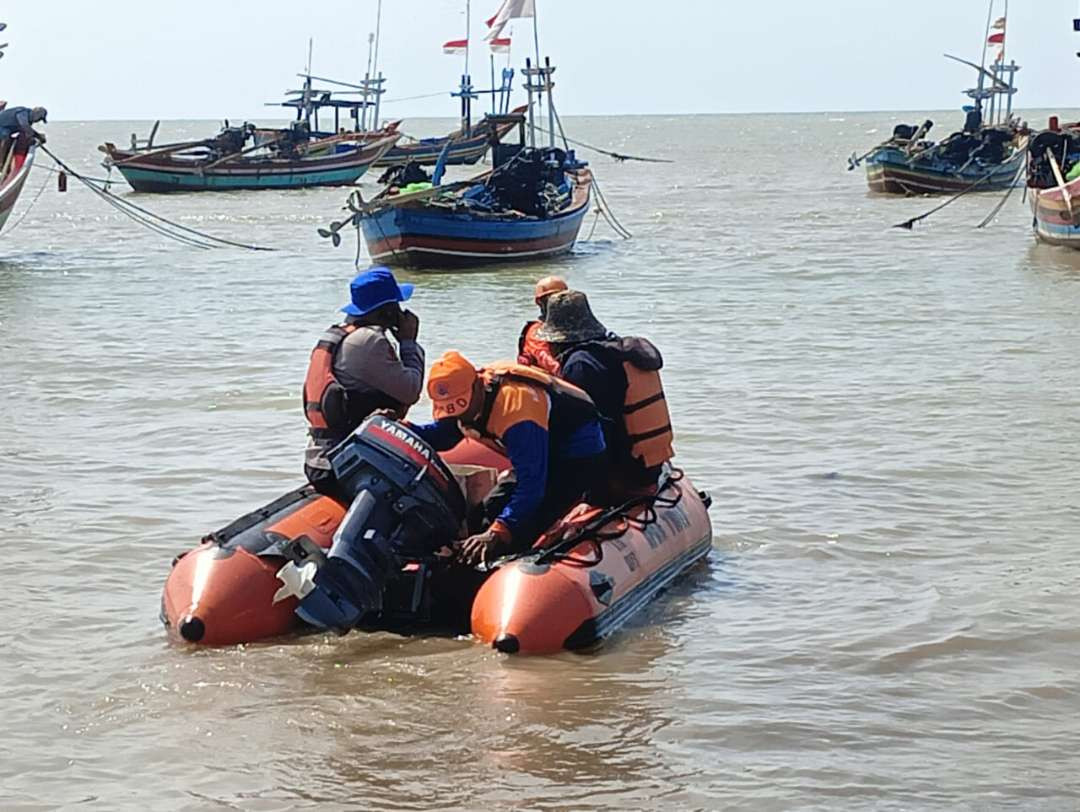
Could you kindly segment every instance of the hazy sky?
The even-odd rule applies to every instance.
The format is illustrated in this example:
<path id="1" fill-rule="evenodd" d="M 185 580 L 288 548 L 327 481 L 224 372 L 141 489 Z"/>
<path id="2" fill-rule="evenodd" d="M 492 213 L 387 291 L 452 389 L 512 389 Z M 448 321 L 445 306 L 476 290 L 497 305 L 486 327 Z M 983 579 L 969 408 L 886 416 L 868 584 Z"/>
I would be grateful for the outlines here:
<path id="1" fill-rule="evenodd" d="M 952 109 L 965 102 L 959 91 L 972 85 L 975 72 L 941 57 L 946 51 L 978 62 L 987 18 L 987 0 L 674 0 L 664 3 L 637 0 L 538 0 L 541 49 L 558 65 L 556 99 L 563 115 L 584 114 L 916 109 Z M 361 77 L 367 57 L 367 34 L 374 29 L 376 0 L 108 0 L 15 0 L 0 7 L 9 46 L 0 65 L 0 95 L 13 103 L 46 105 L 54 119 L 234 118 L 281 117 L 262 103 L 279 99 L 305 61 L 308 36 L 314 37 L 314 72 L 343 79 Z M 380 63 L 388 78 L 388 99 L 438 92 L 457 83 L 463 59 L 441 54 L 441 43 L 464 35 L 464 0 L 384 0 Z M 1072 32 L 1071 18 L 1080 15 L 1079 0 L 1012 0 L 1008 54 L 1021 62 L 1019 108 L 1080 107 L 1080 35 Z M 448 96 L 387 104 L 385 116 L 454 116 L 457 103 Z M 482 45 L 483 20 L 495 12 L 500 0 L 472 0 L 472 27 L 478 47 L 472 61 L 474 81 L 489 75 L 488 56 Z M 518 67 L 533 48 L 530 22 L 515 21 L 513 64 Z"/>

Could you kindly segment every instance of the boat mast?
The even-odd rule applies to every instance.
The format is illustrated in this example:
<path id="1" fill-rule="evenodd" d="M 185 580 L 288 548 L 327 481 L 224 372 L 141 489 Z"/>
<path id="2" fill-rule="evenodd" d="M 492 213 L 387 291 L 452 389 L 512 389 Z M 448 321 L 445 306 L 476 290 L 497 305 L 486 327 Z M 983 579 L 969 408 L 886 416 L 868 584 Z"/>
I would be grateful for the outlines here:
<path id="1" fill-rule="evenodd" d="M 374 32 L 369 32 L 368 37 L 368 54 L 366 71 L 364 76 L 363 103 L 361 110 L 361 117 L 357 124 L 360 131 L 367 131 L 367 115 L 369 95 L 372 64 L 372 53 L 375 36 Z"/>
<path id="2" fill-rule="evenodd" d="M 382 0 L 378 0 L 377 9 L 377 19 L 374 43 L 374 59 L 372 69 L 373 75 L 377 76 L 378 84 L 378 90 L 382 91 L 381 76 L 378 72 L 378 56 L 381 32 L 381 18 Z M 376 94 L 372 125 L 372 129 L 378 129 L 380 112 L 381 92 Z"/>
<path id="3" fill-rule="evenodd" d="M 981 114 L 984 95 L 986 61 L 991 27 L 993 20 L 993 11 L 995 0 L 989 0 L 988 8 L 987 21 L 983 40 L 983 44 L 978 81 L 977 95 L 975 97 L 976 110 Z"/>
<path id="4" fill-rule="evenodd" d="M 533 13 L 532 17 L 534 38 L 535 63 L 537 68 L 541 66 L 538 37 L 538 12 L 537 8 L 538 0 L 533 0 Z M 538 104 L 542 107 L 542 93 L 538 98 Z"/>
<path id="5" fill-rule="evenodd" d="M 461 82 L 462 117 L 461 124 L 462 134 L 467 137 L 471 130 L 471 110 L 472 88 L 470 72 L 470 48 L 471 26 L 471 0 L 466 0 L 466 26 L 465 49 L 465 70 Z"/>
<path id="6" fill-rule="evenodd" d="M 1004 0 L 1004 22 L 1002 30 L 1003 37 L 998 58 L 995 62 L 995 68 L 994 73 L 997 78 L 1003 77 L 1006 71 L 1005 58 L 1007 43 L 1008 11 L 1009 4 L 1008 0 Z M 1007 105 L 1008 113 L 1006 118 L 1011 115 L 1012 97 L 1012 81 L 1015 74 L 1011 73 L 1008 83 L 1007 98 Z M 1002 104 L 996 102 L 995 107 L 997 115 L 1000 117 Z"/>

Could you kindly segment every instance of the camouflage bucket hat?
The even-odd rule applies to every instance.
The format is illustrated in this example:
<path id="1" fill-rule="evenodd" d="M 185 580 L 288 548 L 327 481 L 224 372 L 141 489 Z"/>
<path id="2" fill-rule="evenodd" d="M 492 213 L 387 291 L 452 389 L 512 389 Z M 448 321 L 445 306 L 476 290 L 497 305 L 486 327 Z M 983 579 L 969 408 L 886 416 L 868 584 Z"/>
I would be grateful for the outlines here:
<path id="1" fill-rule="evenodd" d="M 593 314 L 585 294 L 579 291 L 569 290 L 552 294 L 547 300 L 547 308 L 544 323 L 536 334 L 538 339 L 553 343 L 576 343 L 603 338 L 608 335 L 608 330 Z"/>

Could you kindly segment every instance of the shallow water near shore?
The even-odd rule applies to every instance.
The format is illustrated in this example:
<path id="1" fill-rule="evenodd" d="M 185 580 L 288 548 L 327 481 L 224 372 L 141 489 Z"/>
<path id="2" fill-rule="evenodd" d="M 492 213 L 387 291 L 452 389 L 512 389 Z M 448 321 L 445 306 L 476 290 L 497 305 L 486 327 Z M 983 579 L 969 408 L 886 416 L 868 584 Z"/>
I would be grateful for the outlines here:
<path id="1" fill-rule="evenodd" d="M 73 182 L 64 196 L 36 169 L 11 222 L 44 190 L 23 222 L 0 242 L 0 519 L 7 530 L 0 653 L 0 807 L 141 809 L 704 808 L 1059 809 L 1080 806 L 1077 549 L 1080 520 L 1080 253 L 1035 244 L 1019 190 L 988 230 L 973 229 L 999 198 L 970 194 L 909 232 L 889 228 L 939 201 L 874 197 L 844 160 L 920 114 L 835 114 L 568 119 L 567 135 L 626 153 L 671 158 L 675 164 L 620 164 L 588 154 L 611 207 L 635 239 L 619 241 L 601 221 L 573 255 L 556 261 L 445 275 L 407 273 L 429 358 L 452 346 L 479 362 L 511 355 L 538 276 L 559 272 L 588 293 L 599 318 L 617 332 L 646 334 L 663 350 L 680 466 L 713 497 L 713 556 L 596 653 L 512 660 L 464 639 L 321 635 L 219 650 L 190 650 L 168 641 L 156 613 L 172 557 L 238 515 L 299 484 L 305 433 L 298 394 L 311 346 L 345 300 L 356 242 L 334 249 L 314 231 L 340 215 L 344 190 L 150 196 L 115 190 L 185 225 L 279 251 L 198 251 L 138 229 Z M 148 130 L 146 121 L 49 124 L 49 147 L 85 172 L 100 177 L 96 144 Z M 161 140 L 211 131 L 214 122 L 164 122 Z M 421 135 L 446 130 L 450 122 L 418 122 Z"/>

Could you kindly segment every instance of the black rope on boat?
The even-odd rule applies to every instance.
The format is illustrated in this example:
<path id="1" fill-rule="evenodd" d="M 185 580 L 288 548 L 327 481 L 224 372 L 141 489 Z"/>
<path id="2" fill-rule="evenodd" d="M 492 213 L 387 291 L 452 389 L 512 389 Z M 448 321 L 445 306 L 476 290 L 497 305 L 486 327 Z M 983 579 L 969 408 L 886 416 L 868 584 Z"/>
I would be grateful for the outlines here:
<path id="1" fill-rule="evenodd" d="M 679 504 L 683 496 L 682 491 L 677 489 L 675 495 L 670 497 L 663 495 L 681 481 L 684 475 L 680 469 L 673 469 L 659 485 L 656 492 L 635 497 L 617 506 L 608 508 L 580 526 L 573 527 L 556 541 L 543 549 L 534 562 L 538 564 L 554 561 L 565 561 L 591 566 L 603 559 L 602 541 L 620 537 L 626 530 L 603 531 L 605 527 L 620 519 L 630 526 L 642 531 L 659 520 L 655 506 L 672 507 Z M 573 557 L 573 550 L 583 543 L 593 543 L 597 558 L 592 560 L 585 560 Z M 641 516 L 631 515 L 633 511 L 642 507 L 646 508 Z"/>
<path id="2" fill-rule="evenodd" d="M 106 203 L 141 225 L 169 239 L 185 244 L 206 249 L 225 247 L 232 247 L 255 251 L 274 251 L 274 248 L 236 242 L 208 234 L 172 221 L 134 203 L 119 197 L 95 184 L 105 182 L 87 177 L 74 170 L 43 145 L 39 147 L 65 172 L 78 180 Z"/>

